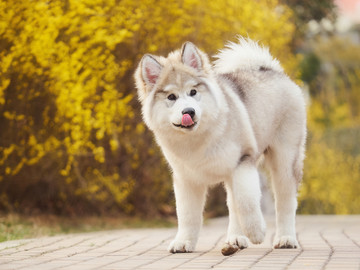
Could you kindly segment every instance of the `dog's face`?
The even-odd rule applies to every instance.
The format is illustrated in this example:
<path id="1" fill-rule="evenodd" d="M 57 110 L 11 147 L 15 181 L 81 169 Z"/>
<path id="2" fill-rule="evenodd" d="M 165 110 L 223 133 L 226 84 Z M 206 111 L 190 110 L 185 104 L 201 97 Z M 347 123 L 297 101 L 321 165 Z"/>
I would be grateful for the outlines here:
<path id="1" fill-rule="evenodd" d="M 184 72 L 176 72 L 175 70 L 170 72 L 164 82 L 163 87 L 162 87 L 156 91 L 153 110 L 156 115 L 162 114 L 165 119 L 161 121 L 164 126 L 168 121 L 172 128 L 181 130 L 182 131 L 196 130 L 201 119 L 202 109 L 201 107 L 202 95 L 205 89 L 200 80 Z"/>
<path id="2" fill-rule="evenodd" d="M 202 123 L 208 121 L 213 118 L 217 114 L 216 110 L 217 106 L 214 90 L 214 86 L 211 80 L 211 67 L 206 56 L 197 49 L 193 44 L 188 42 L 184 44 L 181 51 L 177 51 L 171 54 L 166 58 L 158 57 L 150 55 L 145 55 L 141 61 L 135 76 L 137 86 L 140 100 L 143 106 L 142 108 L 144 119 L 149 128 L 154 131 L 161 130 L 167 131 L 171 130 L 184 133 L 194 132 L 199 129 L 207 127 Z"/>

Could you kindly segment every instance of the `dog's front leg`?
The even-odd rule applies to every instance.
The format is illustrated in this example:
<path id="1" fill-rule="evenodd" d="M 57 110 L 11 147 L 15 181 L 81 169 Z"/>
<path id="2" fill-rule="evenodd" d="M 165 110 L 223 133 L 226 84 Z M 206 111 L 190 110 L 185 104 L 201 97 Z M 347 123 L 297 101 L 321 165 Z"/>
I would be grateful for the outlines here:
<path id="1" fill-rule="evenodd" d="M 178 219 L 178 231 L 176 237 L 170 244 L 168 250 L 172 253 L 192 252 L 195 248 L 202 223 L 202 214 L 205 202 L 206 186 L 196 184 L 190 181 L 183 181 L 180 179 L 174 178 L 174 187 L 176 202 L 176 207 Z"/>
<path id="2" fill-rule="evenodd" d="M 225 243 L 221 251 L 223 255 L 227 256 L 232 254 L 239 250 L 239 249 L 243 249 L 248 247 L 248 240 L 246 236 L 244 236 L 239 223 L 239 217 L 237 212 L 237 208 L 234 199 L 232 179 L 228 182 L 225 182 L 225 186 L 227 194 L 227 202 L 229 213 L 229 222 L 227 236 Z"/>
<path id="3" fill-rule="evenodd" d="M 255 165 L 250 162 L 244 162 L 238 166 L 238 167 L 235 171 L 232 184 L 232 189 L 231 189 L 235 206 L 239 219 L 239 223 L 243 232 L 250 240 L 253 244 L 260 244 L 264 239 L 266 225 L 261 211 L 260 202 L 261 194 L 259 181 L 259 176 Z"/>

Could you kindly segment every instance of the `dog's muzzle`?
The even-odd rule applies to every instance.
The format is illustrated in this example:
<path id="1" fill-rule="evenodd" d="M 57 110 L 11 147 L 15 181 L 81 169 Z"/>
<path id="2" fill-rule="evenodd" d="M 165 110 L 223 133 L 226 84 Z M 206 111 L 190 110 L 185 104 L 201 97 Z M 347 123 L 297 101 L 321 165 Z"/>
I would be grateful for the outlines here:
<path id="1" fill-rule="evenodd" d="M 195 109 L 194 109 L 190 107 L 189 108 L 185 108 L 182 112 L 182 115 L 181 124 L 173 124 L 177 127 L 186 128 L 188 129 L 191 128 L 196 124 L 194 121 L 195 113 Z"/>

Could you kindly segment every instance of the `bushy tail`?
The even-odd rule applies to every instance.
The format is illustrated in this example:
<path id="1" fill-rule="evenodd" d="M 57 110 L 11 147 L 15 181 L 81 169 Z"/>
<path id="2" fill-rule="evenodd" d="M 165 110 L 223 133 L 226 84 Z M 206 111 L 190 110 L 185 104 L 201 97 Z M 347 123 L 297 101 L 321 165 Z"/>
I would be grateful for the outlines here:
<path id="1" fill-rule="evenodd" d="M 218 60 L 215 60 L 215 70 L 219 73 L 229 73 L 234 72 L 238 70 L 251 70 L 268 69 L 280 72 L 284 72 L 278 60 L 272 57 L 267 47 L 262 47 L 256 42 L 248 38 L 238 37 L 238 43 L 229 42 L 224 49 L 220 50 L 218 54 L 214 56 Z"/>

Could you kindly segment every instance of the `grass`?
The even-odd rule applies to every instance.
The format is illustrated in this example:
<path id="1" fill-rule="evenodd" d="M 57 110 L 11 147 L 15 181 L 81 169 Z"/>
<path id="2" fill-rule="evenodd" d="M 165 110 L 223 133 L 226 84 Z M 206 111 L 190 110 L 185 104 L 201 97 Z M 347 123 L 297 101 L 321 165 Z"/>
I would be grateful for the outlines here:
<path id="1" fill-rule="evenodd" d="M 61 234 L 87 232 L 105 230 L 109 230 L 129 228 L 146 228 L 169 227 L 173 227 L 176 223 L 175 219 L 157 219 L 145 220 L 140 218 L 120 217 L 62 217 L 50 215 L 45 215 L 27 216 L 16 214 L 0 214 L 0 242 L 19 239 L 30 238 L 45 236 L 51 236 Z"/>

